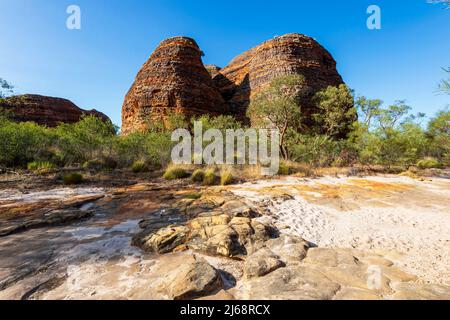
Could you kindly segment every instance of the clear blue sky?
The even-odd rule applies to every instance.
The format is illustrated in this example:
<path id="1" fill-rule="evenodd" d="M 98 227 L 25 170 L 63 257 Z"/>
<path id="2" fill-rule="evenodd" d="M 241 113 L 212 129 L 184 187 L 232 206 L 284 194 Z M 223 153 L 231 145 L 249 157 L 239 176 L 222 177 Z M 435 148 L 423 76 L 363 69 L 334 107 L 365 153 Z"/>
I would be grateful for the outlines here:
<path id="1" fill-rule="evenodd" d="M 84 108 L 95 108 L 107 114 L 116 124 L 120 124 L 122 101 L 138 70 L 161 40 L 170 36 L 183 35 L 195 38 L 205 53 L 204 62 L 224 66 L 236 55 L 274 36 L 296 32 L 314 37 L 332 53 L 338 63 L 338 68 L 344 79 L 357 93 L 373 98 L 380 98 L 389 103 L 399 99 L 406 99 L 416 112 L 424 112 L 430 115 L 449 104 L 449 96 L 435 95 L 438 81 L 446 76 L 441 67 L 450 67 L 450 10 L 444 10 L 439 6 L 427 4 L 425 0 L 380 0 L 312 1 L 308 0 L 282 1 L 253 1 L 153 0 L 149 1 L 83 0 L 0 0 L 0 76 L 15 84 L 17 93 L 34 93 L 67 98 Z M 371 4 L 378 4 L 382 10 L 382 30 L 372 32 L 366 28 L 366 9 Z M 66 8 L 73 3 L 81 7 L 82 13 L 82 29 L 78 31 L 66 29 Z"/>

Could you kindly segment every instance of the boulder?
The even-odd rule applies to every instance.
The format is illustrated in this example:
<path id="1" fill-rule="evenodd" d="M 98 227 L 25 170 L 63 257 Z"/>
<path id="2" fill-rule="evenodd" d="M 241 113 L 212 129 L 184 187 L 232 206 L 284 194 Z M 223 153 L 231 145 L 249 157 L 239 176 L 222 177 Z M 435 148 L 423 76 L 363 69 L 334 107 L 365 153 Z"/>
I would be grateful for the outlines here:
<path id="1" fill-rule="evenodd" d="M 184 250 L 188 248 L 197 251 L 210 255 L 216 255 L 234 258 L 243 258 L 247 255 L 252 253 L 263 247 L 265 242 L 273 236 L 271 227 L 251 219 L 243 217 L 231 217 L 225 214 L 214 214 L 216 215 L 201 216 L 187 222 L 186 225 L 173 225 L 159 229 L 154 228 L 160 224 L 157 222 L 150 224 L 141 222 L 141 226 L 147 226 L 147 228 L 133 237 L 132 244 L 150 252 L 167 253 L 176 250 Z"/>
<path id="2" fill-rule="evenodd" d="M 241 218 L 235 217 L 231 219 L 228 215 L 224 215 L 216 217 L 196 218 L 188 224 L 191 230 L 187 245 L 192 249 L 212 255 L 220 255 L 226 257 L 243 258 L 263 247 L 265 242 L 272 236 L 270 227 L 248 218 Z"/>
<path id="3" fill-rule="evenodd" d="M 183 262 L 173 269 L 169 269 L 156 286 L 156 290 L 167 296 L 169 299 L 178 300 L 189 300 L 198 298 L 218 292 L 222 287 L 222 281 L 219 272 L 205 260 L 192 255 L 188 256 L 182 256 Z"/>
<path id="4" fill-rule="evenodd" d="M 151 252 L 162 254 L 166 253 L 171 252 L 176 248 L 185 243 L 189 233 L 189 228 L 182 226 L 177 226 L 173 225 L 171 226 L 165 227 L 155 232 L 151 231 L 145 231 L 133 237 L 132 244 L 141 248 L 146 251 Z"/>
<path id="5" fill-rule="evenodd" d="M 249 279 L 266 275 L 275 270 L 284 266 L 284 264 L 279 258 L 279 256 L 275 255 L 271 250 L 267 248 L 263 248 L 249 256 L 247 258 L 244 265 L 244 273 L 245 277 Z"/>

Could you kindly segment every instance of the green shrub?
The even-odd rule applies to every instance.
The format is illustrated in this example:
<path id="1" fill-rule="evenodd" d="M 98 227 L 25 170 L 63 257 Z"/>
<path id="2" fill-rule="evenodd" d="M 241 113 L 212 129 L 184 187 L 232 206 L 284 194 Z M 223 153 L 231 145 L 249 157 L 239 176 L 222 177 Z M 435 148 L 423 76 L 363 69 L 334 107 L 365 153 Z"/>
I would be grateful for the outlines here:
<path id="1" fill-rule="evenodd" d="M 201 169 L 196 169 L 198 170 L 195 170 L 191 177 L 193 182 L 199 183 L 203 182 L 205 176 L 205 172 Z"/>
<path id="2" fill-rule="evenodd" d="M 93 171 L 112 170 L 116 168 L 117 166 L 117 162 L 113 159 L 110 157 L 100 158 L 87 161 L 83 164 L 83 168 L 87 170 Z"/>
<path id="3" fill-rule="evenodd" d="M 221 185 L 223 186 L 231 184 L 233 182 L 234 178 L 231 172 L 229 171 L 222 171 L 220 177 L 221 181 Z"/>
<path id="4" fill-rule="evenodd" d="M 187 171 L 182 168 L 178 167 L 171 167 L 167 169 L 163 177 L 167 180 L 183 179 L 189 177 L 190 175 Z"/>
<path id="5" fill-rule="evenodd" d="M 81 174 L 77 173 L 72 173 L 64 175 L 63 180 L 64 184 L 69 185 L 74 185 L 79 184 L 83 182 L 83 177 Z"/>
<path id="6" fill-rule="evenodd" d="M 420 160 L 417 164 L 417 166 L 421 169 L 442 168 L 442 165 L 437 159 L 433 158 L 427 158 Z"/>
<path id="7" fill-rule="evenodd" d="M 321 167 L 330 165 L 341 155 L 344 142 L 333 140 L 330 136 L 322 135 L 309 136 L 300 134 L 291 130 L 290 130 L 288 134 L 286 145 L 290 155 L 290 159 L 295 162 L 307 163 L 313 166 Z"/>
<path id="8" fill-rule="evenodd" d="M 37 161 L 33 161 L 35 162 L 29 162 L 27 166 L 28 170 L 35 172 L 33 173 L 44 174 L 49 172 L 56 167 L 53 163 L 46 161 L 41 162 Z"/>
<path id="9" fill-rule="evenodd" d="M 4 119 L 0 119 L 0 165 L 8 167 L 26 167 L 29 162 L 51 160 L 38 157 L 47 150 L 51 144 L 52 140 L 51 130 L 47 128 L 31 122 L 21 123 L 17 123 Z"/>
<path id="10" fill-rule="evenodd" d="M 161 168 L 165 166 L 170 162 L 173 143 L 169 134 L 163 132 L 161 133 L 150 132 L 148 133 L 135 133 L 125 136 L 117 137 L 114 141 L 113 151 L 120 167 L 131 167 L 135 161 L 144 161 L 148 167 Z"/>
<path id="11" fill-rule="evenodd" d="M 146 164 L 145 161 L 139 160 L 137 161 L 136 161 L 132 164 L 131 169 L 134 173 L 139 173 L 147 171 L 147 169 L 148 169 Z"/>
<path id="12" fill-rule="evenodd" d="M 72 124 L 68 124 L 64 123 L 59 125 L 55 130 L 57 137 L 56 144 L 64 156 L 64 160 L 66 164 L 84 163 L 85 162 L 94 159 L 100 159 L 112 149 L 113 142 L 116 137 L 116 127 L 109 121 L 104 121 L 98 117 L 92 115 L 88 116 L 84 116 L 79 122 Z"/>
<path id="13" fill-rule="evenodd" d="M 291 174 L 291 170 L 289 166 L 284 162 L 280 162 L 278 173 L 280 175 L 289 175 Z"/>
<path id="14" fill-rule="evenodd" d="M 219 181 L 220 178 L 216 175 L 215 170 L 211 169 L 209 169 L 205 171 L 204 179 L 203 180 L 203 184 L 208 186 L 217 185 Z"/>

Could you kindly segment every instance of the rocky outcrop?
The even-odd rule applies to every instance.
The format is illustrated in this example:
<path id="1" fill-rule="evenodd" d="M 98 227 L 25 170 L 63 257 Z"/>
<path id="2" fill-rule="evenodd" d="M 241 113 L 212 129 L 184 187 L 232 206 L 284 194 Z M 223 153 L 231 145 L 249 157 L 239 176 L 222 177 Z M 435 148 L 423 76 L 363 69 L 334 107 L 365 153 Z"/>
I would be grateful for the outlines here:
<path id="1" fill-rule="evenodd" d="M 233 258 L 243 258 L 262 247 L 264 242 L 271 238 L 271 231 L 270 227 L 249 218 L 239 217 L 232 218 L 228 215 L 215 215 L 208 217 L 199 217 L 188 222 L 186 226 L 182 225 L 179 226 L 173 225 L 156 230 L 151 227 L 136 235 L 133 240 L 133 244 L 149 252 L 153 252 L 162 254 L 175 251 L 191 249 L 209 255 L 216 255 Z"/>
<path id="2" fill-rule="evenodd" d="M 38 191 L 22 186 L 23 190 L 5 189 L 0 194 L 0 225 L 32 227 L 25 232 L 8 234 L 8 230 L 0 238 L 0 299 L 89 300 L 230 299 L 331 299 L 335 300 L 384 299 L 426 299 L 449 300 L 450 287 L 444 283 L 440 285 L 404 272 L 398 253 L 388 250 L 361 251 L 351 248 L 317 247 L 288 229 L 271 232 L 269 240 L 261 226 L 270 222 L 271 212 L 265 210 L 266 202 L 251 203 L 249 199 L 234 195 L 227 187 L 209 187 L 205 190 L 158 180 L 153 183 L 126 184 L 106 190 L 94 188 L 56 189 L 46 186 Z M 168 253 L 162 255 L 148 254 L 130 245 L 131 237 L 135 234 L 138 220 L 143 219 L 138 225 L 156 236 L 154 243 Z M 231 259 L 220 250 L 189 249 L 189 237 L 196 234 L 200 247 L 230 248 L 229 243 L 246 250 Z M 80 220 L 73 226 L 65 226 L 66 218 L 75 219 L 76 210 L 88 213 L 93 218 Z M 272 201 L 288 201 L 285 191 L 281 190 Z M 202 196 L 195 200 L 189 199 L 194 191 Z M 179 237 L 170 237 L 171 232 Z M 137 234 L 135 241 L 142 238 Z M 39 228 L 34 223 L 42 224 Z"/>
<path id="3" fill-rule="evenodd" d="M 203 64 L 201 58 L 203 54 L 194 39 L 185 37 L 175 37 L 163 41 L 156 49 L 147 62 L 143 65 L 136 78 L 134 83 L 125 98 L 122 111 L 122 133 L 126 134 L 136 130 L 142 130 L 152 121 L 160 121 L 170 112 L 179 113 L 189 116 L 207 114 L 221 114 L 226 112 L 224 101 L 213 83 L 210 75 Z"/>
<path id="4" fill-rule="evenodd" d="M 26 95 L 14 96 L 0 101 L 0 109 L 4 109 L 13 120 L 19 122 L 26 122 L 30 121 L 42 125 L 50 127 L 55 127 L 62 123 L 75 123 L 79 121 L 83 115 L 95 115 L 106 121 L 110 120 L 106 115 L 96 110 L 83 110 L 70 101 L 65 99 L 36 95 L 28 94 Z"/>
<path id="5" fill-rule="evenodd" d="M 313 126 L 314 122 L 310 115 L 316 111 L 311 100 L 315 93 L 329 86 L 339 86 L 343 81 L 336 68 L 336 62 L 328 51 L 312 38 L 299 34 L 288 34 L 268 41 L 238 56 L 226 67 L 220 70 L 213 80 L 228 104 L 231 112 L 241 118 L 245 117 L 247 108 L 252 98 L 268 86 L 274 78 L 286 75 L 302 75 L 305 80 L 304 85 L 301 89 L 301 100 L 302 112 L 309 127 Z"/>
<path id="6" fill-rule="evenodd" d="M 311 100 L 315 93 L 329 86 L 339 86 L 343 81 L 336 68 L 336 62 L 327 50 L 312 38 L 299 34 L 289 34 L 268 41 L 239 55 L 226 67 L 222 69 L 215 65 L 203 65 L 201 59 L 202 53 L 194 40 L 186 37 L 177 37 L 163 41 L 140 70 L 134 83 L 125 98 L 122 113 L 122 132 L 126 134 L 144 128 L 150 121 L 160 121 L 170 110 L 189 116 L 203 114 L 231 114 L 244 121 L 248 121 L 246 112 L 251 100 L 277 77 L 285 75 L 301 75 L 306 79 L 301 89 L 301 104 L 306 127 L 314 127 L 315 123 L 311 116 L 316 110 Z"/>
<path id="7" fill-rule="evenodd" d="M 273 237 L 275 229 L 252 218 L 260 215 L 230 192 L 212 189 L 206 192 L 198 199 L 181 199 L 174 204 L 173 208 L 160 210 L 154 213 L 138 224 L 143 230 L 134 236 L 132 244 L 148 252 L 163 254 L 171 252 L 183 251 L 189 249 L 209 255 L 217 255 L 225 257 L 242 259 L 260 249 L 266 241 Z"/>

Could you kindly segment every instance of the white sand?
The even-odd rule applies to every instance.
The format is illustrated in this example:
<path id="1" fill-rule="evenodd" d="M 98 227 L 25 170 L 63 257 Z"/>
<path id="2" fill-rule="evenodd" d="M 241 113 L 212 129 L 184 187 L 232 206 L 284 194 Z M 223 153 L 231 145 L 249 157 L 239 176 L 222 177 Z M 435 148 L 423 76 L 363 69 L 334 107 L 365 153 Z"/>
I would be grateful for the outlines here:
<path id="1" fill-rule="evenodd" d="M 10 202 L 14 201 L 16 202 L 33 203 L 48 200 L 56 201 L 59 200 L 64 200 L 72 197 L 81 196 L 99 196 L 105 194 L 105 188 L 100 188 L 81 187 L 77 188 L 65 188 L 53 189 L 45 191 L 33 191 L 26 193 L 21 192 L 16 189 L 10 189 L 0 190 L 0 204 L 3 202 Z"/>
<path id="2" fill-rule="evenodd" d="M 294 178 L 275 180 L 261 181 L 255 184 L 244 184 L 236 187 L 233 192 L 248 199 L 253 202 L 266 207 L 269 214 L 261 219 L 268 219 L 284 232 L 297 235 L 322 247 L 331 247 L 354 248 L 383 254 L 389 258 L 406 271 L 418 276 L 421 281 L 432 283 L 450 284 L 450 181 L 443 179 L 433 179 L 433 181 L 420 182 L 404 177 L 372 177 L 363 180 L 384 183 L 406 185 L 410 188 L 406 191 L 377 194 L 377 203 L 371 204 L 371 198 L 358 202 L 357 208 L 349 210 L 338 209 L 334 206 L 327 205 L 326 200 L 317 203 L 309 198 L 305 201 L 305 195 L 319 199 L 323 196 L 310 190 L 299 194 L 295 186 L 320 184 L 333 186 L 351 184 L 349 179 L 328 177 L 315 180 L 306 180 Z M 291 200 L 277 199 L 274 195 L 267 194 L 267 187 L 275 186 L 274 190 L 285 192 L 295 197 Z M 345 204 L 356 200 L 343 198 L 341 203 Z M 417 198 L 417 194 L 423 194 L 424 201 Z M 370 186 L 367 191 L 370 196 Z"/>

